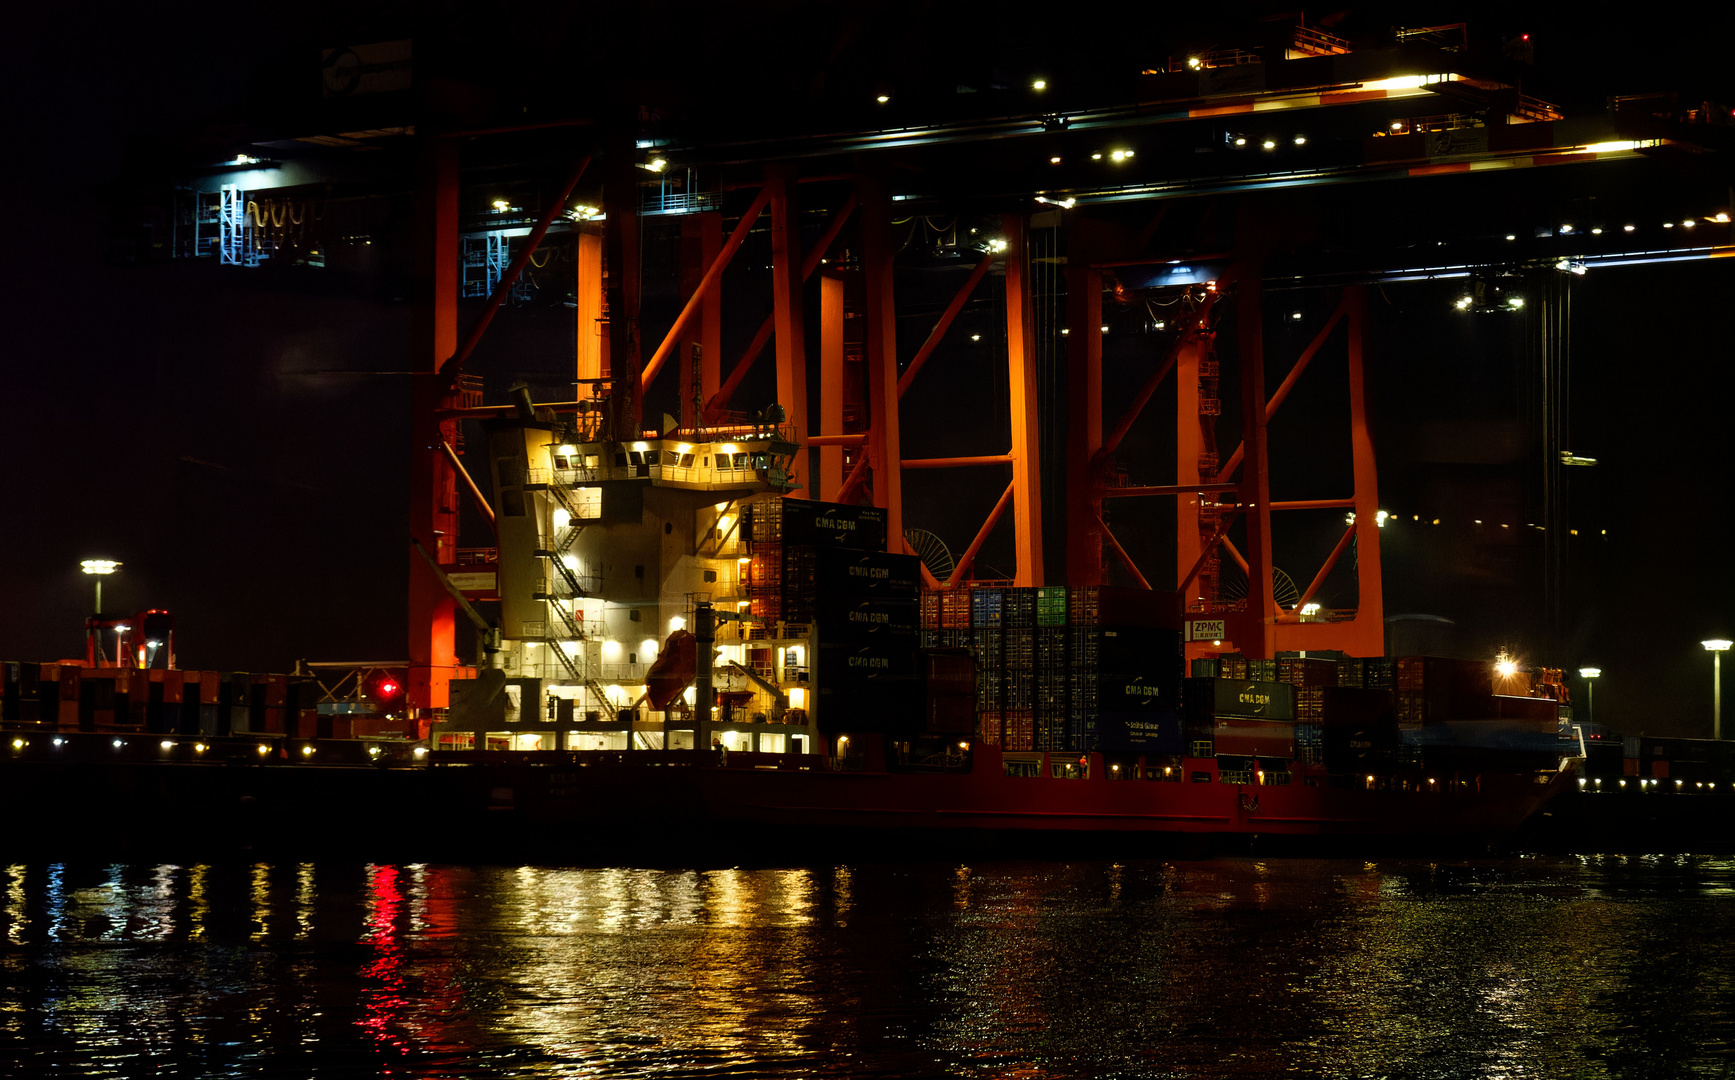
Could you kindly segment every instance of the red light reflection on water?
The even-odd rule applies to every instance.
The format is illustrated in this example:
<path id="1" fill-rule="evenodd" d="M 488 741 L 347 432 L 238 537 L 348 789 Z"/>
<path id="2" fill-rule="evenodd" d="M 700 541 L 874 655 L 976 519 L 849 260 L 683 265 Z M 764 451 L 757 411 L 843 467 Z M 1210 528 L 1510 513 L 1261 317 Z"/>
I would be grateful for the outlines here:
<path id="1" fill-rule="evenodd" d="M 360 942 L 374 948 L 374 958 L 358 972 L 366 987 L 361 995 L 365 1015 L 357 1024 L 372 1038 L 380 1055 L 398 1059 L 414 1058 L 419 1067 L 438 1064 L 447 1055 L 463 1055 L 468 1043 L 450 1036 L 451 1027 L 463 1017 L 459 1001 L 461 989 L 452 961 L 435 959 L 422 949 L 411 958 L 405 942 L 406 932 L 421 937 L 421 895 L 421 869 L 371 865 L 368 871 L 366 932 Z M 451 918 L 447 905 L 441 905 L 438 914 Z"/>

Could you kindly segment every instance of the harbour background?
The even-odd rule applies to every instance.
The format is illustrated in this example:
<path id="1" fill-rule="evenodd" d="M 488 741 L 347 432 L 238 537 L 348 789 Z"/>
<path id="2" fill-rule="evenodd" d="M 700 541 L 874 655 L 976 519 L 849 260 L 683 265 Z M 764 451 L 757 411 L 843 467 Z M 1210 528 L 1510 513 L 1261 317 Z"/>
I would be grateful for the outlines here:
<path id="1" fill-rule="evenodd" d="M 1198 861 L 903 863 L 644 869 L 297 861 L 0 863 L 0 1075 L 36 1077 L 697 1076 L 1227 1077 L 1289 1075 L 1448 1077 L 1643 1077 L 1725 1075 L 1735 1063 L 1735 860 L 1691 855 L 1512 856 L 1471 860 L 1222 858 Z"/>

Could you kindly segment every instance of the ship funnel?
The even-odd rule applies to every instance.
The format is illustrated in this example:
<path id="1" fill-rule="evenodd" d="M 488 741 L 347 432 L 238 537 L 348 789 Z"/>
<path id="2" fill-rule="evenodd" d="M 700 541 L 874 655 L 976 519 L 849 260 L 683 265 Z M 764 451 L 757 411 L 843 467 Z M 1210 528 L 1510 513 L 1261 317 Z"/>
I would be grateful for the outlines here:
<path id="1" fill-rule="evenodd" d="M 531 398 L 528 386 L 523 382 L 517 382 L 510 387 L 508 391 L 520 419 L 527 422 L 533 422 L 537 419 L 534 405 Z"/>

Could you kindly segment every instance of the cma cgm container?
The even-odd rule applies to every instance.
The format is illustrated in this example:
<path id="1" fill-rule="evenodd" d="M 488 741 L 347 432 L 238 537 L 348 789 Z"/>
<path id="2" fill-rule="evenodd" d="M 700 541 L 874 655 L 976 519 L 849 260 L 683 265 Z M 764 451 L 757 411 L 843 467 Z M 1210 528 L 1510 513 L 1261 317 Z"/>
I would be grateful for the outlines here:
<path id="1" fill-rule="evenodd" d="M 1219 679 L 1186 679 L 1183 684 L 1185 711 L 1190 718 L 1214 718 L 1228 716 L 1293 722 L 1295 718 L 1295 688 L 1288 684 L 1223 678 Z"/>
<path id="2" fill-rule="evenodd" d="M 886 510 L 878 507 L 827 503 L 770 496 L 752 500 L 743 512 L 750 517 L 748 534 L 752 543 L 780 542 L 786 544 L 843 547 L 869 551 L 884 551 L 886 546 Z"/>

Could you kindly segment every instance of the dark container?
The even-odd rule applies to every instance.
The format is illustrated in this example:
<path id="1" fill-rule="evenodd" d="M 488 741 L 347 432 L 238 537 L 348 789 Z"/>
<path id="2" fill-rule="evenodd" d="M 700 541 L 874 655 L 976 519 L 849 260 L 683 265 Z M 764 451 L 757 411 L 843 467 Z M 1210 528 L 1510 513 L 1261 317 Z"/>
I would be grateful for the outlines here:
<path id="1" fill-rule="evenodd" d="M 814 612 L 822 640 L 850 640 L 862 637 L 895 634 L 913 638 L 918 632 L 918 613 L 915 601 L 900 599 L 864 599 L 853 597 L 828 597 L 821 599 Z"/>
<path id="2" fill-rule="evenodd" d="M 838 548 L 819 547 L 815 549 L 818 587 L 822 598 L 833 594 L 878 596 L 895 593 L 899 598 L 915 601 L 921 591 L 920 562 L 915 556 Z"/>
<path id="3" fill-rule="evenodd" d="M 965 650 L 923 652 L 920 662 L 925 674 L 926 708 L 926 731 L 969 735 L 975 728 L 976 674 L 973 657 Z"/>
<path id="4" fill-rule="evenodd" d="M 1366 727 L 1383 723 L 1388 724 L 1396 721 L 1396 699 L 1392 690 L 1337 686 L 1322 688 L 1322 709 L 1317 721 L 1323 727 Z"/>
<path id="5" fill-rule="evenodd" d="M 1187 747 L 1186 731 L 1182 718 L 1174 712 L 1147 712 L 1125 713 L 1106 710 L 1098 714 L 1097 725 L 1102 749 L 1114 752 L 1158 753 L 1183 754 Z"/>
<path id="6" fill-rule="evenodd" d="M 1100 631 L 1098 663 L 1103 670 L 1122 672 L 1133 671 L 1160 673 L 1166 678 L 1172 670 L 1175 679 L 1181 676 L 1183 657 L 1180 631 L 1136 627 L 1104 625 Z"/>
<path id="7" fill-rule="evenodd" d="M 1002 593 L 1002 621 L 1005 628 L 1032 629 L 1036 626 L 1036 589 L 1027 587 L 1006 587 L 995 590 Z"/>
<path id="8" fill-rule="evenodd" d="M 1335 773 L 1358 774 L 1386 772 L 1396 766 L 1400 744 L 1398 728 L 1388 723 L 1371 725 L 1328 727 L 1322 729 L 1322 757 L 1327 770 Z"/>
<path id="9" fill-rule="evenodd" d="M 1093 680 L 1096 688 L 1096 703 L 1104 712 L 1132 713 L 1177 712 L 1181 709 L 1181 681 L 1178 671 L 1153 674 L 1149 672 L 1129 673 L 1099 672 Z"/>
<path id="10" fill-rule="evenodd" d="M 1295 720 L 1294 687 L 1287 684 L 1248 680 L 1214 679 L 1186 679 L 1183 685 L 1183 698 L 1185 710 L 1190 717 L 1209 718 L 1228 716 L 1257 719 L 1291 721 Z"/>
<path id="11" fill-rule="evenodd" d="M 815 544 L 871 551 L 884 551 L 886 546 L 886 512 L 882 507 L 836 504 L 776 497 L 766 497 L 752 501 L 745 511 L 752 543 L 781 542 L 795 544 Z"/>

